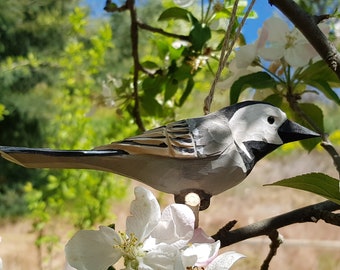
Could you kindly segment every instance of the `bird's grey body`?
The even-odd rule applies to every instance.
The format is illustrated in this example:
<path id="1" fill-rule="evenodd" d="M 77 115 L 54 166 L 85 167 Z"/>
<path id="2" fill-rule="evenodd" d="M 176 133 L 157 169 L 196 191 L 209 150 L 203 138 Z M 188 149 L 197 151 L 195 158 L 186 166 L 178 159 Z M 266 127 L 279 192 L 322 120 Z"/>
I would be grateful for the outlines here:
<path id="1" fill-rule="evenodd" d="M 100 170 L 112 172 L 135 179 L 164 192 L 175 194 L 188 190 L 197 190 L 209 195 L 218 194 L 236 185 L 246 178 L 258 160 L 284 143 L 291 141 L 314 137 L 319 135 L 287 119 L 285 114 L 277 108 L 266 103 L 249 101 L 236 104 L 202 117 L 177 121 L 161 127 L 147 131 L 143 134 L 86 151 L 71 151 L 44 149 L 36 149 L 0 146 L 0 153 L 5 158 L 26 167 L 35 168 L 76 168 Z"/>

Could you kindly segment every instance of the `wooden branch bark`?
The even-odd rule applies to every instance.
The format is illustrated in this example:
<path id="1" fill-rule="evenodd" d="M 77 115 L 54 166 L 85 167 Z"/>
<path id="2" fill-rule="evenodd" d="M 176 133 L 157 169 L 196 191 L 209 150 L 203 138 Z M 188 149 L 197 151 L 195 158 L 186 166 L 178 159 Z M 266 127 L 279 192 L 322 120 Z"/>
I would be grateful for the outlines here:
<path id="1" fill-rule="evenodd" d="M 138 45 L 138 27 L 137 14 L 135 6 L 135 1 L 133 0 L 127 0 L 126 5 L 130 13 L 131 22 L 130 31 L 132 46 L 132 53 L 134 65 L 133 78 L 133 89 L 134 102 L 133 115 L 136 123 L 140 131 L 144 133 L 145 129 L 140 113 L 139 99 L 138 88 L 138 78 L 139 72 L 141 68 L 139 60 Z"/>
<path id="2" fill-rule="evenodd" d="M 270 235 L 274 231 L 280 228 L 297 223 L 312 222 L 316 222 L 321 219 L 327 222 L 332 219 L 325 218 L 326 214 L 324 213 L 330 213 L 337 210 L 340 210 L 340 205 L 330 201 L 323 202 L 301 208 L 267 219 L 258 222 L 238 229 L 230 230 L 230 226 L 225 227 L 219 230 L 216 234 L 212 236 L 215 240 L 221 240 L 221 248 L 247 239 L 263 235 Z M 331 224 L 338 225 L 334 222 L 330 222 Z"/>
<path id="3" fill-rule="evenodd" d="M 158 33 L 164 36 L 171 37 L 177 39 L 183 40 L 185 41 L 189 41 L 189 36 L 184 35 L 180 35 L 164 31 L 163 29 L 154 27 L 150 25 L 144 23 L 140 21 L 137 21 L 139 28 L 145 30 L 155 33 Z"/>
<path id="4" fill-rule="evenodd" d="M 277 230 L 273 230 L 268 236 L 269 237 L 271 241 L 270 248 L 269 252 L 266 258 L 261 266 L 260 270 L 267 270 L 269 269 L 269 265 L 271 261 L 276 254 L 278 249 L 283 242 L 282 238 Z"/>
<path id="5" fill-rule="evenodd" d="M 337 75 L 340 80 L 340 55 L 336 48 L 327 38 L 322 32 L 317 25 L 320 20 L 318 16 L 313 16 L 307 13 L 297 4 L 292 0 L 269 0 L 269 4 L 276 6 L 282 13 L 286 15 L 291 22 L 298 28 L 319 54 L 323 59 L 329 66 Z"/>

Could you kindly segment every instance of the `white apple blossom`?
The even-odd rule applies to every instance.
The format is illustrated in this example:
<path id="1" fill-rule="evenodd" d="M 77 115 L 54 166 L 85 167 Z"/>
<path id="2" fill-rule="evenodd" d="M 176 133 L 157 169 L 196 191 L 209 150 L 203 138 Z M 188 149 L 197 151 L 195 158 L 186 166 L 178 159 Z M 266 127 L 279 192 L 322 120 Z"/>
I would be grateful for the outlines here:
<path id="1" fill-rule="evenodd" d="M 277 17 L 272 17 L 265 21 L 261 30 L 260 31 L 259 43 L 263 45 L 258 51 L 259 56 L 266 60 L 273 61 L 283 57 L 290 66 L 297 67 L 302 67 L 308 64 L 310 60 L 319 55 L 312 46 L 299 30 L 295 28 L 291 30 L 286 22 Z M 318 25 L 324 34 L 328 35 L 329 28 L 326 24 L 322 23 Z"/>
<path id="2" fill-rule="evenodd" d="M 174 41 L 171 45 L 174 49 L 180 49 L 182 47 L 188 47 L 192 44 L 190 42 L 183 40 L 178 40 Z"/>
<path id="3" fill-rule="evenodd" d="M 135 190 L 136 199 L 132 202 L 130 210 L 132 215 L 127 218 L 126 225 L 126 233 L 118 232 L 109 227 L 101 226 L 98 231 L 90 230 L 78 231 L 65 247 L 66 257 L 69 264 L 79 270 L 106 270 L 109 266 L 114 264 L 122 257 L 124 257 L 126 269 L 169 269 L 168 265 L 176 266 L 180 260 L 179 248 L 184 247 L 193 236 L 194 216 L 190 208 L 183 205 L 171 205 L 165 209 L 162 216 L 161 215 L 159 204 L 151 192 L 141 187 L 137 187 Z M 176 213 L 181 213 L 182 215 L 178 217 Z M 163 265 L 163 268 L 158 268 L 159 265 Z M 162 235 L 159 231 L 164 230 Z"/>
<path id="4" fill-rule="evenodd" d="M 228 251 L 218 256 L 207 266 L 206 270 L 227 270 L 238 260 L 245 257 L 244 255 L 233 251 Z"/>
<path id="5" fill-rule="evenodd" d="M 195 0 L 173 0 L 173 1 L 176 5 L 181 7 L 183 8 L 188 7 L 193 4 Z"/>
<path id="6" fill-rule="evenodd" d="M 251 59 L 249 58 L 241 60 L 243 59 L 237 59 L 240 58 L 244 55 L 240 53 L 241 54 L 236 54 L 236 56 L 231 62 L 229 65 L 230 76 L 226 79 L 222 81 L 218 82 L 217 87 L 219 89 L 229 89 L 236 80 L 243 76 L 260 71 L 262 71 L 262 67 L 250 65 L 251 64 L 254 59 L 252 59 L 252 61 L 247 61 Z M 250 51 L 254 48 L 248 47 L 247 47 Z M 250 56 L 252 52 L 249 52 L 248 56 Z M 239 63 L 238 65 L 238 61 L 240 61 Z M 246 64 L 249 63 L 249 65 Z"/>
<path id="7" fill-rule="evenodd" d="M 225 264 L 226 258 L 223 262 L 223 265 L 229 265 L 228 268 L 219 268 L 219 264 L 216 264 L 216 259 L 223 255 L 217 256 L 220 245 L 219 241 L 215 242 L 212 238 L 207 236 L 201 229 L 194 230 L 195 217 L 192 211 L 188 206 L 180 204 L 173 204 L 165 208 L 161 214 L 159 205 L 156 199 L 151 192 L 141 187 L 136 187 L 135 192 L 136 199 L 131 204 L 130 211 L 132 215 L 127 218 L 126 225 L 126 233 L 118 232 L 111 228 L 104 226 L 100 226 L 98 230 L 84 230 L 77 232 L 67 244 L 65 248 L 66 257 L 69 264 L 79 270 L 105 270 L 123 257 L 126 270 L 134 270 L 132 269 L 145 270 L 161 269 L 168 270 L 183 270 L 201 266 L 207 266 L 209 270 L 228 269 L 235 262 L 235 253 L 228 255 L 229 260 L 232 264 Z M 242 258 L 242 254 L 237 258 Z"/>

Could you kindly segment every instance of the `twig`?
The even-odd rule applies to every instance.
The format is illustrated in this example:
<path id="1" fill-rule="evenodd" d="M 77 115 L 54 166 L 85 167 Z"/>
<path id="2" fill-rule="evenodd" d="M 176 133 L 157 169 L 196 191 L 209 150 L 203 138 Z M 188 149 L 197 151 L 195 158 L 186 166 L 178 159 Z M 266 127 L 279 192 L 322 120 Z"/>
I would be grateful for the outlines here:
<path id="1" fill-rule="evenodd" d="M 221 75 L 222 71 L 226 65 L 228 59 L 232 51 L 232 49 L 236 42 L 241 32 L 243 26 L 251 11 L 256 0 L 252 0 L 246 11 L 238 28 L 233 39 L 231 41 L 231 33 L 232 29 L 237 17 L 236 13 L 238 5 L 238 0 L 235 0 L 229 23 L 225 36 L 221 51 L 219 65 L 208 95 L 204 101 L 204 113 L 207 114 L 209 113 L 215 90 L 216 85 Z"/>
<path id="2" fill-rule="evenodd" d="M 336 74 L 340 79 L 340 55 L 336 48 L 327 38 L 322 32 L 317 25 L 317 20 L 315 20 L 315 17 L 307 13 L 297 4 L 292 0 L 269 0 L 269 4 L 276 6 L 282 13 L 286 15 L 289 19 L 302 33 L 315 49 L 323 59 Z"/>
<path id="3" fill-rule="evenodd" d="M 119 7 L 110 0 L 107 0 L 105 5 L 104 10 L 107 12 L 113 13 L 114 12 L 122 12 L 126 10 L 127 10 L 127 6 L 126 3 Z"/>
<path id="4" fill-rule="evenodd" d="M 330 201 L 323 202 L 301 208 L 267 219 L 258 222 L 244 227 L 228 231 L 223 228 L 219 230 L 216 234 L 212 236 L 215 240 L 221 240 L 221 248 L 247 239 L 263 235 L 268 235 L 274 230 L 290 225 L 297 223 L 312 222 L 316 222 L 321 219 L 324 220 L 325 212 L 332 212 L 340 209 L 340 205 Z"/>
<path id="5" fill-rule="evenodd" d="M 268 236 L 269 237 L 271 241 L 270 248 L 269 252 L 260 269 L 263 270 L 267 270 L 269 269 L 269 265 L 271 261 L 276 254 L 279 247 L 283 242 L 281 235 L 279 234 L 277 230 L 273 230 Z"/>
<path id="6" fill-rule="evenodd" d="M 164 31 L 163 29 L 154 27 L 137 20 L 137 23 L 140 28 L 146 30 L 156 33 L 158 33 L 164 36 L 166 36 L 178 39 L 186 41 L 189 41 L 189 36 L 181 35 L 176 34 Z"/>
<path id="7" fill-rule="evenodd" d="M 332 17 L 330 16 L 332 15 L 326 14 L 322 14 L 320 15 L 313 15 L 313 19 L 316 24 L 318 24 L 324 20 L 326 20 Z"/>
<path id="8" fill-rule="evenodd" d="M 321 145 L 327 152 L 331 157 L 333 159 L 334 165 L 336 168 L 339 174 L 339 179 L 340 177 L 340 158 L 339 154 L 336 150 L 334 146 L 333 147 L 332 143 L 327 139 L 321 143 Z"/>
<path id="9" fill-rule="evenodd" d="M 132 45 L 132 53 L 134 65 L 133 78 L 133 92 L 134 102 L 133 115 L 135 119 L 137 125 L 140 131 L 145 131 L 145 128 L 142 119 L 141 119 L 139 102 L 138 87 L 138 75 L 141 68 L 139 61 L 138 44 L 138 28 L 137 15 L 135 7 L 135 1 L 133 0 L 127 0 L 126 3 L 127 7 L 130 12 L 131 23 L 130 30 L 131 39 Z"/>
<path id="10" fill-rule="evenodd" d="M 323 211 L 321 214 L 322 219 L 327 223 L 338 226 L 340 226 L 340 214 L 328 212 L 327 211 Z"/>
<path id="11" fill-rule="evenodd" d="M 208 96 L 205 98 L 204 102 L 204 106 L 203 110 L 206 115 L 210 112 L 210 109 L 214 94 L 216 85 L 219 79 L 223 69 L 224 68 L 223 64 L 223 60 L 225 56 L 228 49 L 230 50 L 229 43 L 231 35 L 231 32 L 237 16 L 236 14 L 239 0 L 235 0 L 231 14 L 231 15 L 227 30 L 225 34 L 224 40 L 222 46 L 220 56 L 219 65 L 210 89 Z"/>
<path id="12" fill-rule="evenodd" d="M 133 93 L 134 105 L 132 113 L 136 124 L 141 132 L 146 131 L 141 117 L 140 111 L 140 107 L 138 89 L 138 81 L 139 71 L 143 72 L 150 75 L 150 73 L 144 69 L 141 65 L 139 61 L 138 42 L 138 28 L 137 13 L 135 7 L 135 0 L 127 0 L 123 5 L 119 7 L 110 0 L 107 0 L 104 9 L 105 11 L 113 13 L 114 12 L 121 12 L 129 10 L 130 14 L 131 23 L 130 28 L 130 34 L 132 46 L 132 50 L 133 64 L 134 62 L 133 69 Z"/>

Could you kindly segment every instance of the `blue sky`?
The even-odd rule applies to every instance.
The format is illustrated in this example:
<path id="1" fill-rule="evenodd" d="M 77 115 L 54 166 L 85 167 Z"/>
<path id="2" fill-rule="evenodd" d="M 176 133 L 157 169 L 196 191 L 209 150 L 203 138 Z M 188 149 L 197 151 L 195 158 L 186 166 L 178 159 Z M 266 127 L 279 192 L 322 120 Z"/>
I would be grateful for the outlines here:
<path id="1" fill-rule="evenodd" d="M 262 27 L 263 22 L 267 19 L 272 16 L 273 12 L 277 11 L 275 7 L 268 4 L 268 1 L 264 1 L 260 0 L 255 2 L 254 9 L 257 13 L 259 18 L 255 19 L 248 19 L 245 24 L 242 32 L 244 33 L 247 41 L 247 43 L 251 43 L 257 39 L 257 33 L 258 29 Z"/>
<path id="2" fill-rule="evenodd" d="M 258 15 L 258 19 L 248 19 L 244 27 L 243 32 L 246 37 L 247 43 L 253 42 L 257 37 L 257 31 L 262 25 L 264 20 L 270 17 L 276 10 L 276 8 L 269 5 L 267 1 L 259 0 L 255 2 L 254 8 Z M 91 10 L 91 14 L 98 17 L 109 16 L 103 9 L 105 4 L 105 0 L 82 0 L 89 5 Z"/>

